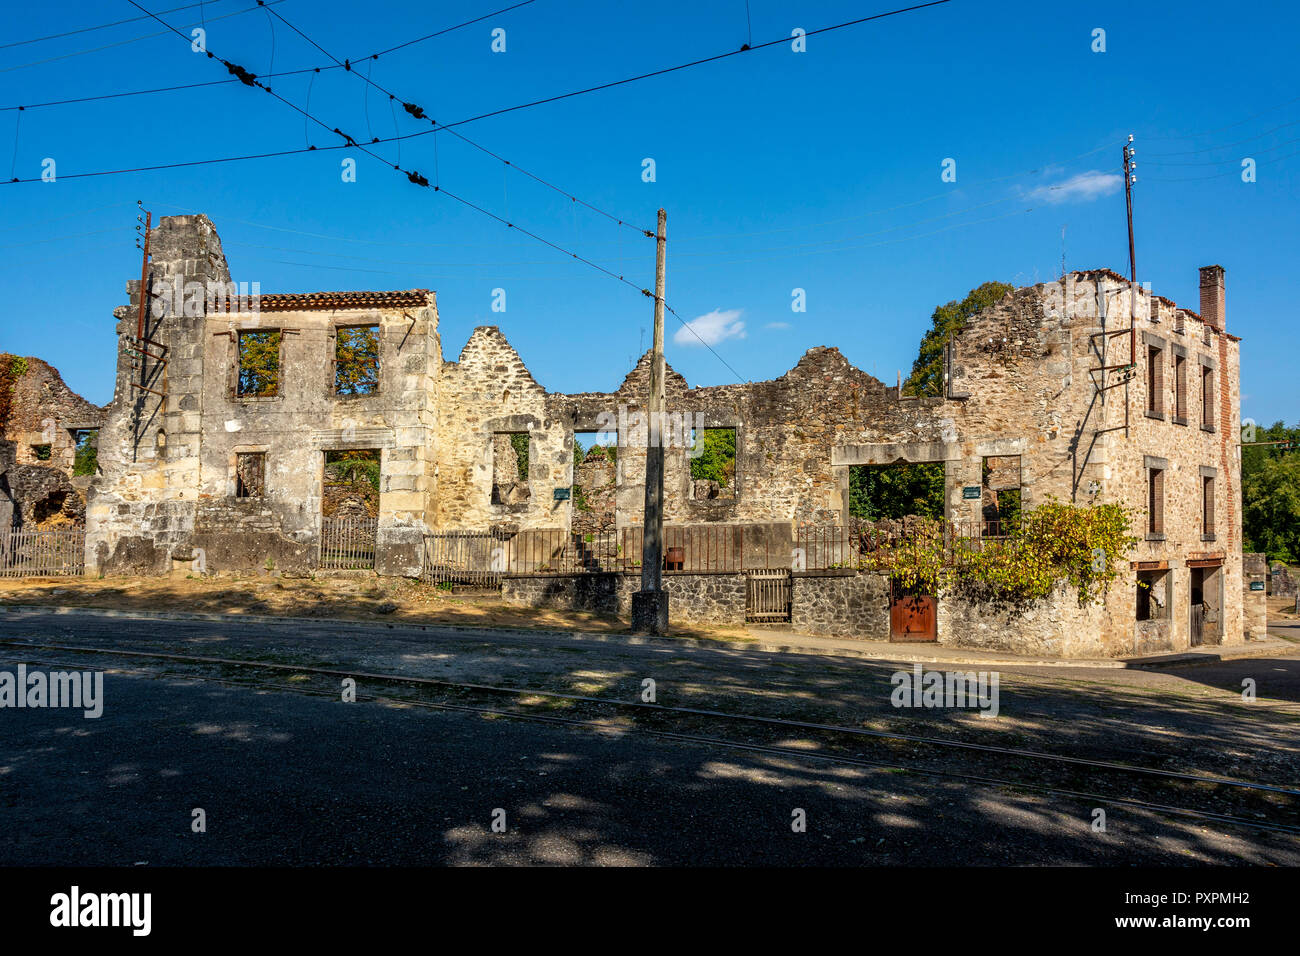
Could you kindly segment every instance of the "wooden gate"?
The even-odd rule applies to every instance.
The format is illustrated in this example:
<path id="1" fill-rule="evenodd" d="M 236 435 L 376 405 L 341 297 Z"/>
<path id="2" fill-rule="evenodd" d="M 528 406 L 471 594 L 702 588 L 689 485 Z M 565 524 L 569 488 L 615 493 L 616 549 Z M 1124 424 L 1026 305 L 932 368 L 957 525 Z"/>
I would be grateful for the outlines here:
<path id="1" fill-rule="evenodd" d="M 937 601 L 934 595 L 894 593 L 891 600 L 890 619 L 890 642 L 933 642 L 937 640 Z"/>
<path id="2" fill-rule="evenodd" d="M 57 576 L 81 576 L 84 572 L 85 528 L 63 530 L 14 530 L 0 533 L 0 577 Z"/>
<path id="3" fill-rule="evenodd" d="M 763 569 L 746 572 L 747 587 L 746 622 L 766 623 L 789 622 L 791 618 L 791 571 L 787 569 Z"/>
<path id="4" fill-rule="evenodd" d="M 323 569 L 364 570 L 375 568 L 377 518 L 323 518 L 321 526 L 319 567 Z"/>
<path id="5" fill-rule="evenodd" d="M 1190 646 L 1201 646 L 1204 642 L 1205 607 L 1200 603 L 1193 603 L 1190 607 Z"/>

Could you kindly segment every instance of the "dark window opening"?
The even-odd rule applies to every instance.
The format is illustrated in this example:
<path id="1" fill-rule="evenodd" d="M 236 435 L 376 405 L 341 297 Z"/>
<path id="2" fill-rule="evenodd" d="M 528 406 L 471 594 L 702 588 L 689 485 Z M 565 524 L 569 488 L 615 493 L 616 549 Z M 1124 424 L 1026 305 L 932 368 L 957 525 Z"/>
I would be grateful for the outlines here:
<path id="1" fill-rule="evenodd" d="M 526 432 L 511 433 L 503 432 L 493 434 L 492 451 L 493 480 L 491 494 L 491 503 L 501 505 L 525 505 L 530 497 L 529 477 L 530 461 L 530 435 Z"/>
<path id="2" fill-rule="evenodd" d="M 1152 469 L 1148 470 L 1148 514 L 1147 531 L 1148 535 L 1163 535 L 1163 469 Z"/>
<path id="3" fill-rule="evenodd" d="M 874 466 L 851 466 L 850 471 L 850 516 L 867 520 L 900 519 L 914 515 L 941 520 L 944 514 L 945 466 L 943 462 L 924 462 Z"/>
<path id="4" fill-rule="evenodd" d="M 1213 370 L 1203 365 L 1201 377 L 1202 384 L 1201 423 L 1205 426 L 1213 426 L 1215 419 L 1213 401 L 1214 385 Z"/>
<path id="5" fill-rule="evenodd" d="M 265 495 L 265 453 L 260 452 L 236 453 L 235 498 L 259 498 Z"/>
<path id="6" fill-rule="evenodd" d="M 1136 578 L 1136 612 L 1135 617 L 1136 621 L 1161 620 L 1169 618 L 1169 597 L 1168 588 L 1169 574 L 1167 570 L 1139 571 Z"/>
<path id="7" fill-rule="evenodd" d="M 1186 358 L 1176 355 L 1174 361 L 1175 393 L 1175 406 L 1174 415 L 1176 423 L 1186 424 L 1188 411 L 1187 404 L 1187 385 Z"/>
<path id="8" fill-rule="evenodd" d="M 75 449 L 72 476 L 94 475 L 97 471 L 97 461 L 98 429 L 73 429 L 71 433 Z"/>
<path id="9" fill-rule="evenodd" d="M 322 492 L 322 515 L 327 518 L 373 518 L 378 517 L 382 453 L 380 449 L 349 449 L 325 452 L 324 474 Z"/>
<path id="10" fill-rule="evenodd" d="M 691 499 L 696 500 L 734 500 L 737 496 L 737 436 L 735 427 L 720 427 L 692 431 L 688 452 L 692 485 Z"/>
<path id="11" fill-rule="evenodd" d="M 1202 476 L 1202 534 L 1208 538 L 1214 537 L 1215 533 L 1215 481 L 1213 476 Z"/>
<path id="12" fill-rule="evenodd" d="M 379 325 L 341 327 L 336 330 L 335 377 L 335 393 L 342 396 L 367 395 L 377 393 L 379 386 Z"/>
<path id="13" fill-rule="evenodd" d="M 52 454 L 52 446 L 49 444 L 37 444 L 31 446 L 31 451 L 34 458 L 38 461 L 47 461 L 51 460 Z"/>
<path id="14" fill-rule="evenodd" d="M 1150 345 L 1147 354 L 1147 412 L 1152 415 L 1163 417 L 1163 366 L 1161 360 L 1161 349 Z"/>
<path id="15" fill-rule="evenodd" d="M 238 369 L 236 394 L 241 397 L 273 397 L 278 395 L 280 376 L 280 356 L 281 334 L 280 330 L 263 330 L 237 333 Z"/>

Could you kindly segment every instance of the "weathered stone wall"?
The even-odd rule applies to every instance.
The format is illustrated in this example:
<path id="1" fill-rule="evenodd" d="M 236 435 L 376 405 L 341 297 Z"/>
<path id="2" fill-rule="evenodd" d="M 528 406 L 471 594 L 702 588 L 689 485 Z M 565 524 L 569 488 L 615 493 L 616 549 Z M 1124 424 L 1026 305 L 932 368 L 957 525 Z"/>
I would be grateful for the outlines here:
<path id="1" fill-rule="evenodd" d="M 890 590 L 888 578 L 882 575 L 837 571 L 817 572 L 793 573 L 791 580 L 791 629 L 799 633 L 837 637 L 848 637 L 876 641 L 888 641 L 890 634 Z"/>
<path id="2" fill-rule="evenodd" d="M 269 559 L 290 570 L 312 566 L 321 519 L 325 451 L 378 449 L 381 461 L 377 566 L 383 573 L 418 575 L 425 522 L 436 486 L 434 413 L 441 356 L 433 296 L 420 290 L 405 293 L 327 293 L 316 296 L 263 296 L 257 311 L 232 311 L 206 303 L 177 315 L 164 293 L 159 310 L 150 313 L 146 337 L 168 348 L 166 374 L 147 374 L 147 385 L 162 396 L 136 388 L 135 310 L 118 309 L 120 346 L 117 390 L 100 441 L 102 476 L 91 489 L 88 565 L 95 570 L 168 570 L 172 554 L 203 549 L 208 572 L 258 567 Z M 152 235 L 151 286 L 167 291 L 170 282 L 230 282 L 215 230 L 205 217 L 164 217 Z M 339 327 L 371 324 L 379 326 L 379 388 L 372 394 L 340 397 L 334 389 L 335 340 Z M 237 395 L 237 333 L 255 330 L 281 330 L 279 387 L 275 396 L 249 397 Z M 252 501 L 235 498 L 235 456 L 247 452 L 265 453 L 265 496 Z"/>
<path id="3" fill-rule="evenodd" d="M 1244 553 L 1243 558 L 1243 631 L 1245 640 L 1263 640 L 1267 638 L 1267 591 L 1268 565 L 1266 555 L 1259 553 Z"/>
<path id="4" fill-rule="evenodd" d="M 501 590 L 505 601 L 518 606 L 590 611 L 630 619 L 632 594 L 640 589 L 640 575 L 619 573 L 598 573 L 594 574 L 505 576 Z M 724 625 L 741 625 L 745 622 L 746 583 L 743 574 L 669 572 L 664 575 L 664 587 L 669 595 L 672 620 L 684 623 Z"/>
<path id="5" fill-rule="evenodd" d="M 1074 590 L 1059 585 L 1049 598 L 1015 610 L 973 601 L 956 594 L 941 595 L 937 603 L 937 642 L 942 645 L 1005 651 L 1018 654 L 1072 658 L 1100 658 L 1112 655 L 1104 638 L 1105 606 L 1098 602 L 1080 608 Z"/>
<path id="6" fill-rule="evenodd" d="M 6 426 L 6 436 L 16 443 L 17 462 L 56 468 L 71 476 L 76 448 L 72 430 L 100 428 L 104 417 L 104 409 L 93 404 L 71 390 L 64 382 L 58 370 L 39 358 L 26 357 L 27 371 L 14 382 L 11 417 Z M 51 458 L 42 461 L 35 456 L 33 446 L 51 445 Z"/>

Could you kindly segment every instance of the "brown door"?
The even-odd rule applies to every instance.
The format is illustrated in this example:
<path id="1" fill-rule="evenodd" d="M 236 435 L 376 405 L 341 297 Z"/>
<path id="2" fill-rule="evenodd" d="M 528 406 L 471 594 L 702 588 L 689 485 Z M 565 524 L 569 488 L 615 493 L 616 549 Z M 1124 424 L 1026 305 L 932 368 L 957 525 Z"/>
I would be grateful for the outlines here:
<path id="1" fill-rule="evenodd" d="M 933 595 L 905 595 L 895 594 L 892 600 L 890 617 L 891 627 L 890 642 L 933 642 L 937 640 L 936 606 L 937 602 Z"/>

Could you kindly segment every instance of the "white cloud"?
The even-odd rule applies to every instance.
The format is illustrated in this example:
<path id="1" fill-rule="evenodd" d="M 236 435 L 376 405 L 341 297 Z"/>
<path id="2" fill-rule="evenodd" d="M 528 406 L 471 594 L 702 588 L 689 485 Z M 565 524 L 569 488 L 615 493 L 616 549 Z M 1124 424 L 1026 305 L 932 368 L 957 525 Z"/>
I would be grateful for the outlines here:
<path id="1" fill-rule="evenodd" d="M 715 345 L 728 339 L 746 337 L 745 323 L 739 320 L 742 310 L 716 310 L 694 318 L 676 331 L 673 337 L 674 344 L 685 346 Z"/>
<path id="2" fill-rule="evenodd" d="M 767 329 L 782 330 L 789 329 L 792 327 L 790 323 L 781 321 L 774 321 L 767 324 L 763 327 Z"/>
<path id="3" fill-rule="evenodd" d="M 1054 204 L 1076 201 L 1091 201 L 1118 191 L 1123 185 L 1123 175 L 1115 173 L 1107 173 L 1097 170 L 1078 174 L 1062 182 L 1048 186 L 1041 186 L 1029 192 L 1029 198 Z"/>

